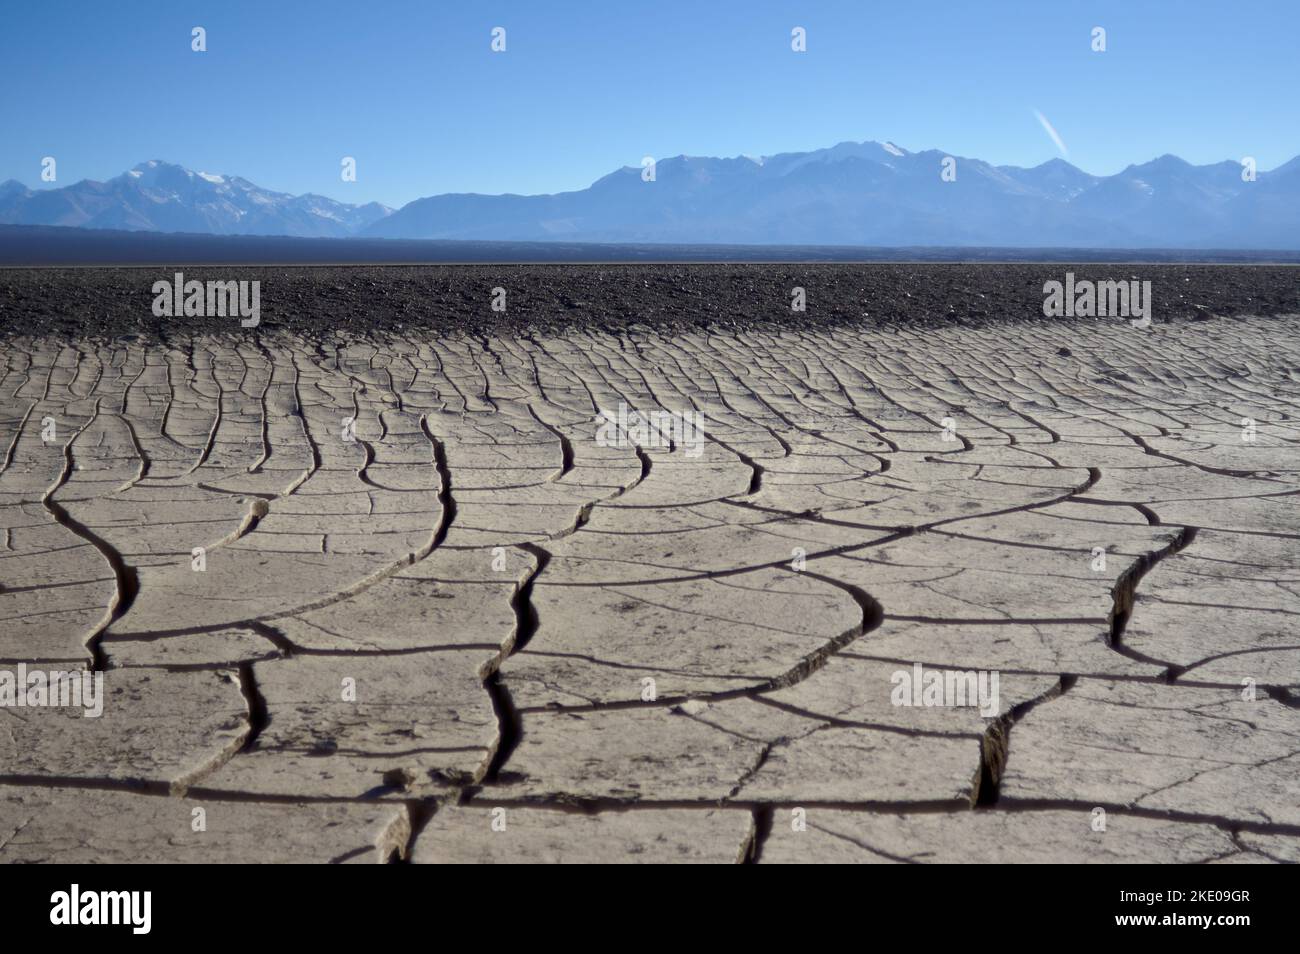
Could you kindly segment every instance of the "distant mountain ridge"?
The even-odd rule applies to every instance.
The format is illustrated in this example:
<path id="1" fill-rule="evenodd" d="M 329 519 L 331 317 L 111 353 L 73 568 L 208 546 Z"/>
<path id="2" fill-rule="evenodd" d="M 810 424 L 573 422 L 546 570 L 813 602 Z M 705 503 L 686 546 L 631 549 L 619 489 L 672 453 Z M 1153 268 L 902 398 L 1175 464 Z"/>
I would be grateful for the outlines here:
<path id="1" fill-rule="evenodd" d="M 657 162 L 654 182 L 643 182 L 640 168 L 626 167 L 599 180 L 586 190 L 547 196 L 444 195 L 414 201 L 361 233 L 381 237 L 616 242 L 679 242 L 825 244 L 877 246 L 982 246 L 1125 248 L 1300 248 L 1300 158 L 1246 183 L 1236 161 L 1197 167 L 1168 155 L 1108 177 L 1092 176 L 1058 158 L 1028 169 L 955 156 L 955 181 L 944 181 L 939 174 L 947 154 L 934 150 L 912 153 L 891 144 L 867 142 L 753 160 L 677 157 Z"/>
<path id="2" fill-rule="evenodd" d="M 353 205 L 310 194 L 298 196 L 266 190 L 242 178 L 197 172 L 159 160 L 150 160 L 107 182 L 84 180 L 63 188 L 33 191 L 12 179 L 0 184 L 0 223 L 69 226 L 85 228 L 215 234 L 278 235 L 305 237 L 342 237 L 351 235 L 391 213 L 391 209 L 376 203 Z"/>
<path id="3" fill-rule="evenodd" d="M 532 242 L 992 247 L 1300 249 L 1300 157 L 1245 182 L 1238 161 L 1195 166 L 1169 154 L 1109 176 L 1093 176 L 1058 158 L 1031 168 L 1000 166 L 936 151 L 910 152 L 891 143 L 847 142 L 825 149 L 759 158 L 672 157 L 656 162 L 653 181 L 644 181 L 641 167 L 623 167 L 581 190 L 547 195 L 446 194 L 415 200 L 395 212 L 375 203 L 357 206 L 309 195 L 295 197 L 266 191 L 238 177 L 213 176 L 154 161 L 103 184 L 85 181 L 63 189 L 33 192 L 12 181 L 0 185 L 0 223 L 232 234 Z M 947 158 L 955 161 L 956 180 L 945 182 L 940 173 Z"/>

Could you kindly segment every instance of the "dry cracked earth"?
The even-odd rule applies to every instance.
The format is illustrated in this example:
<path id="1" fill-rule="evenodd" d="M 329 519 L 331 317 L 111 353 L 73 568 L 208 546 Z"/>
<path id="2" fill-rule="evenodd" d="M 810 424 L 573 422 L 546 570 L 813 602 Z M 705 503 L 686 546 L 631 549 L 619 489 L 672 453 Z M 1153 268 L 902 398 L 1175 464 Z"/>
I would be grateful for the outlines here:
<path id="1" fill-rule="evenodd" d="M 864 328 L 383 337 L 338 344 L 278 334 L 90 344 L 19 338 L 6 342 L 0 388 L 0 668 L 95 669 L 105 678 L 102 716 L 69 707 L 0 707 L 0 861 L 193 861 L 1244 862 L 1300 861 L 1300 326 L 1295 319 L 1232 318 L 1135 330 L 1120 322 L 879 331 Z M 895 703 L 896 674 L 925 670 L 997 673 L 997 708 Z M 703 414 L 701 441 L 601 432 L 601 410 Z"/>

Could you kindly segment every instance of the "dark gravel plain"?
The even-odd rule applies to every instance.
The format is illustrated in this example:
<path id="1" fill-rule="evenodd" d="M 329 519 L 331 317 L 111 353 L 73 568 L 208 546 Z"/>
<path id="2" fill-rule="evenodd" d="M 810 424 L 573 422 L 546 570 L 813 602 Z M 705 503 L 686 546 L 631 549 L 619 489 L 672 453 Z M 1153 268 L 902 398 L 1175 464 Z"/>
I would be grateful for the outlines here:
<path id="1" fill-rule="evenodd" d="M 576 326 L 618 331 L 642 326 L 666 333 L 705 328 L 799 328 L 848 324 L 926 326 L 1060 320 L 1042 317 L 1043 283 L 1073 272 L 1077 280 L 1151 280 L 1154 323 L 1198 320 L 1215 316 L 1300 314 L 1300 265 L 1126 264 L 1050 263 L 707 264 L 242 266 L 183 267 L 185 280 L 260 280 L 261 334 L 291 332 L 313 337 L 385 333 L 428 334 L 556 333 Z M 0 335 L 91 339 L 138 335 L 162 338 L 204 333 L 250 333 L 231 317 L 154 317 L 152 283 L 172 279 L 175 269 L 163 267 L 0 268 Z M 806 289 L 806 312 L 791 312 L 791 292 L 796 285 Z M 494 287 L 506 289 L 506 311 L 491 310 Z"/>

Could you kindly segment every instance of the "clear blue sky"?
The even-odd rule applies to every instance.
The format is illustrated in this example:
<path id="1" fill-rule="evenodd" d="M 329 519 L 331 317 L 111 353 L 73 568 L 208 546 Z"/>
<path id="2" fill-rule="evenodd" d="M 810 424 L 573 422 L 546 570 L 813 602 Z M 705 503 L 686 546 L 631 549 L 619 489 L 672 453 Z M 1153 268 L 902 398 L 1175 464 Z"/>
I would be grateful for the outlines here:
<path id="1" fill-rule="evenodd" d="M 1170 151 L 1198 164 L 1252 155 L 1268 170 L 1300 153 L 1300 69 L 1295 47 L 1300 32 L 1298 0 L 1077 2 L 1067 0 L 977 3 L 961 0 L 766 2 L 762 0 L 526 0 L 519 2 L 272 0 L 9 1 L 1 17 L 0 176 L 38 187 L 41 157 L 58 158 L 58 184 L 111 177 L 146 159 L 161 158 L 203 171 L 241 175 L 268 188 L 395 205 L 438 192 L 547 192 L 575 189 L 646 155 L 762 155 L 869 139 L 1017 165 L 1033 165 L 1059 154 L 1032 111 L 1041 110 L 1058 130 L 1076 166 L 1104 175 Z M 357 157 L 358 182 L 339 181 L 341 157 Z M 190 30 L 207 29 L 208 53 L 190 51 Z M 808 52 L 790 51 L 793 26 L 807 28 Z M 490 30 L 507 28 L 507 52 L 490 52 Z M 1107 28 L 1107 52 L 1089 49 L 1093 26 Z"/>

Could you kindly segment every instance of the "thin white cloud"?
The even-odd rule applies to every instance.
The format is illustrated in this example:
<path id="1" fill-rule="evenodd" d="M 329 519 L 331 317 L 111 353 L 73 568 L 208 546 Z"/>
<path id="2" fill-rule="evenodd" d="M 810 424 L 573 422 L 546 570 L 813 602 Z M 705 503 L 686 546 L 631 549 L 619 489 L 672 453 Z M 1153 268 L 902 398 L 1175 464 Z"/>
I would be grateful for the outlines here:
<path id="1" fill-rule="evenodd" d="M 1068 149 L 1058 133 L 1041 111 L 1034 109 L 1034 114 L 1043 128 L 1051 138 L 1062 155 L 1068 156 Z"/>

